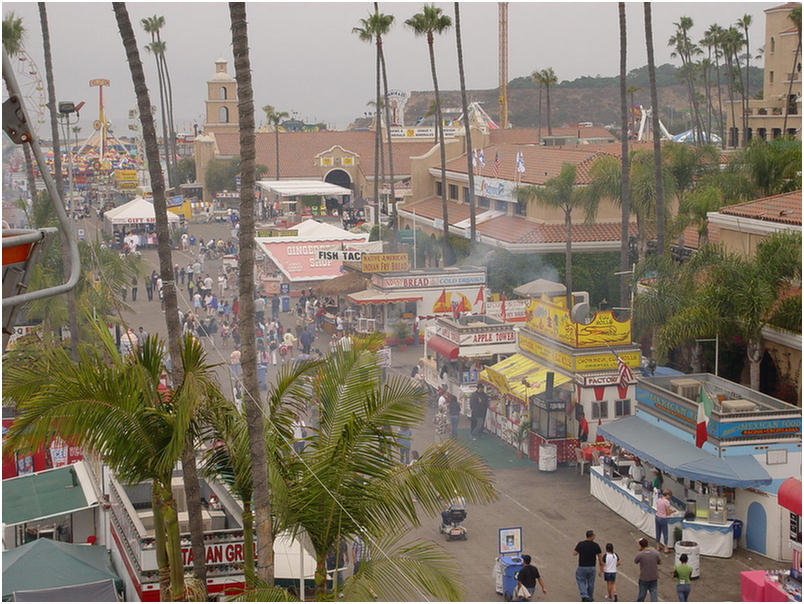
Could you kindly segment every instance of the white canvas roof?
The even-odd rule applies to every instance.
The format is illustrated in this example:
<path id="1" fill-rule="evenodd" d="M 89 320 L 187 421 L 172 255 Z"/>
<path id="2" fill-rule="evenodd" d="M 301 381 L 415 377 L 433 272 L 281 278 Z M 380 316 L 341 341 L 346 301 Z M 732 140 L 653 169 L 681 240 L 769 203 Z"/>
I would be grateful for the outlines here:
<path id="1" fill-rule="evenodd" d="M 137 197 L 129 202 L 105 212 L 104 219 L 109 221 L 112 225 L 123 224 L 136 224 L 140 223 L 145 224 L 149 223 L 151 224 L 155 223 L 155 214 L 154 205 L 150 202 L 141 197 Z M 169 223 L 174 223 L 179 222 L 179 216 L 168 210 L 167 215 Z"/>
<path id="2" fill-rule="evenodd" d="M 325 181 L 305 180 L 261 180 L 256 183 L 262 189 L 283 197 L 297 196 L 302 195 L 353 195 L 351 190 Z"/>

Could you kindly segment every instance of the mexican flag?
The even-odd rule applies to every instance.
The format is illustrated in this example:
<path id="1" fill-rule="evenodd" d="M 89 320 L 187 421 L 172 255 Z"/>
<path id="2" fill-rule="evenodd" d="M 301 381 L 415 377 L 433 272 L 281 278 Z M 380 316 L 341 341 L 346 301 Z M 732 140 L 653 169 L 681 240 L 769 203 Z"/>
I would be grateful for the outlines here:
<path id="1" fill-rule="evenodd" d="M 701 448 L 708 438 L 708 432 L 707 428 L 713 405 L 713 401 L 708 395 L 703 387 L 701 387 L 699 396 L 697 416 L 696 437 L 696 447 Z"/>

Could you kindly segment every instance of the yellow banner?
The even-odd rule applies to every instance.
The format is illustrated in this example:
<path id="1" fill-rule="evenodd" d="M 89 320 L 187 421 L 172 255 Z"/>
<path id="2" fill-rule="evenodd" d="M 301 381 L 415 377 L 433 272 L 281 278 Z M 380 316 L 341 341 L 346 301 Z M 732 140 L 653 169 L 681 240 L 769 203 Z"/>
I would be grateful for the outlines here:
<path id="1" fill-rule="evenodd" d="M 137 181 L 137 172 L 134 170 L 116 170 L 114 176 L 117 181 Z"/>
<path id="2" fill-rule="evenodd" d="M 572 356 L 563 352 L 553 349 L 537 341 L 526 336 L 520 332 L 518 342 L 519 348 L 551 363 L 556 366 L 571 372 L 573 371 L 573 364 Z"/>
<path id="3" fill-rule="evenodd" d="M 505 378 L 500 374 L 488 366 L 481 373 L 480 377 L 485 379 L 490 384 L 502 393 L 508 392 L 508 384 Z"/>
<path id="4" fill-rule="evenodd" d="M 361 257 L 361 271 L 365 273 L 404 271 L 410 270 L 408 253 L 380 254 L 367 254 L 363 253 Z"/>
<path id="5" fill-rule="evenodd" d="M 617 370 L 617 359 L 611 352 L 592 355 L 580 355 L 575 357 L 575 372 L 593 371 Z M 619 355 L 629 367 L 636 368 L 640 366 L 640 351 L 633 351 L 631 352 L 618 352 Z"/>
<path id="6" fill-rule="evenodd" d="M 527 322 L 528 327 L 538 333 L 573 347 L 588 348 L 606 346 L 627 345 L 631 343 L 631 323 L 630 319 L 621 322 L 616 319 L 611 311 L 599 311 L 594 314 L 591 321 L 587 324 L 573 322 L 570 313 L 563 305 L 563 297 L 552 300 L 546 298 L 530 300 L 526 310 Z"/>
<path id="7" fill-rule="evenodd" d="M 527 326 L 536 332 L 571 346 L 576 346 L 576 338 L 575 325 L 571 320 L 569 311 L 561 306 L 549 302 L 545 299 L 537 299 L 533 298 L 526 307 Z"/>

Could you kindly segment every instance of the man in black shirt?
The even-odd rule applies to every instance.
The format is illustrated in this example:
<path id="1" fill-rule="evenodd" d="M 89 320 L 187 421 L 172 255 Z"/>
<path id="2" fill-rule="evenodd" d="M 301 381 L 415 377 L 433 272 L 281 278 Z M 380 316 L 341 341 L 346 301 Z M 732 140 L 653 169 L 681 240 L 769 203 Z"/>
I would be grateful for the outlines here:
<path id="1" fill-rule="evenodd" d="M 595 558 L 597 558 L 602 572 L 604 565 L 601 547 L 594 541 L 595 535 L 594 530 L 587 530 L 585 540 L 579 542 L 572 553 L 580 558 L 576 572 L 576 579 L 579 589 L 581 600 L 585 602 L 594 601 L 595 569 Z"/>
<path id="2" fill-rule="evenodd" d="M 526 554 L 521 557 L 525 566 L 516 574 L 517 582 L 517 592 L 521 593 L 520 585 L 528 591 L 529 596 L 526 598 L 523 594 L 515 598 L 516 601 L 529 601 L 534 592 L 537 580 L 544 594 L 546 594 L 546 590 L 543 583 L 537 568 L 531 565 L 531 556 Z M 514 595 L 516 596 L 516 591 Z"/>
<path id="3" fill-rule="evenodd" d="M 485 418 L 488 407 L 488 396 L 484 391 L 483 384 L 478 384 L 475 392 L 471 395 L 470 400 L 471 422 L 470 433 L 474 441 L 484 430 Z"/>

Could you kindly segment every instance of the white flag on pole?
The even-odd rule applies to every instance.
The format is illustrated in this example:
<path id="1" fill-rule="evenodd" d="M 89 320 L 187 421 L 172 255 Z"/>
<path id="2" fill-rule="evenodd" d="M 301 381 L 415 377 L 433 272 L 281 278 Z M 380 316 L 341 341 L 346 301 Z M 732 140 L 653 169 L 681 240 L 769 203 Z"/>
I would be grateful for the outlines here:
<path id="1" fill-rule="evenodd" d="M 516 160 L 516 171 L 521 174 L 525 172 L 525 168 L 524 159 L 522 152 L 521 151 L 517 153 Z"/>

